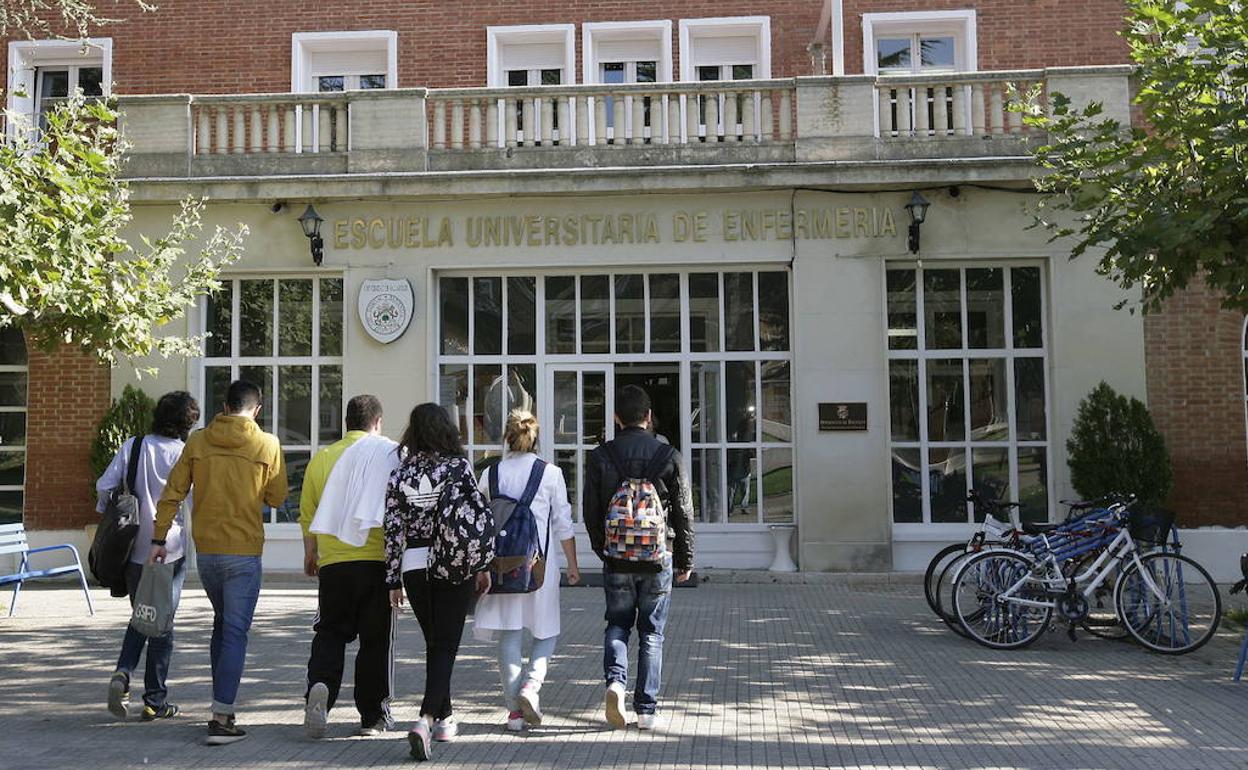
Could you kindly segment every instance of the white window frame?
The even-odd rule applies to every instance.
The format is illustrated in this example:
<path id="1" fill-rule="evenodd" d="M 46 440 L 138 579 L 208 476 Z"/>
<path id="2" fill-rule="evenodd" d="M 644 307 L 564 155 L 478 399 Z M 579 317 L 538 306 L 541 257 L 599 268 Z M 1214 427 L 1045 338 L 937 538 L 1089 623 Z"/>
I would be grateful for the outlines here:
<path id="1" fill-rule="evenodd" d="M 18 40 L 9 42 L 6 108 L 12 113 L 27 116 L 33 127 L 38 106 L 36 99 L 36 70 L 48 68 L 75 68 L 99 65 L 102 69 L 102 93 L 106 96 L 112 94 L 112 60 L 113 40 L 109 38 L 90 38 L 83 40 Z M 8 120 L 6 132 L 11 139 L 17 129 L 16 121 Z M 71 83 L 71 89 L 77 85 L 76 78 Z"/>
<path id="2" fill-rule="evenodd" d="M 602 63 L 621 61 L 615 58 L 603 61 L 599 53 L 599 43 L 606 40 L 623 41 L 658 38 L 660 45 L 660 55 L 656 63 L 656 81 L 660 83 L 672 83 L 673 65 L 672 26 L 671 20 L 650 20 L 646 21 L 605 22 L 590 22 L 582 24 L 582 62 L 583 82 L 590 84 L 602 83 L 599 74 Z M 639 55 L 622 60 L 627 62 L 650 61 L 649 55 Z"/>
<path id="3" fill-rule="evenodd" d="M 560 43 L 563 47 L 561 84 L 575 84 L 577 80 L 575 56 L 575 38 L 576 26 L 572 24 L 545 24 L 535 25 L 488 26 L 486 30 L 487 38 L 487 86 L 494 88 L 508 87 L 506 71 L 518 67 L 507 67 L 503 57 L 505 46 L 512 45 Z"/>
<path id="4" fill-rule="evenodd" d="M 23 470 L 29 458 L 27 449 L 29 442 L 29 421 L 28 417 L 30 384 L 29 379 L 29 358 L 26 364 L 9 364 L 0 362 L 0 373 L 10 373 L 25 374 L 27 378 L 26 383 L 26 392 L 21 405 L 0 405 L 0 413 L 14 413 L 27 415 L 25 432 L 26 436 L 23 444 L 0 444 L 0 453 L 20 453 L 24 456 L 23 465 Z M 19 517 L 25 510 L 25 474 L 23 471 L 23 482 L 18 484 L 0 484 L 0 492 L 18 492 L 22 494 L 23 501 Z M 26 354 L 29 357 L 29 347 Z"/>
<path id="5" fill-rule="evenodd" d="M 862 15 L 863 53 L 863 72 L 869 75 L 879 75 L 875 40 L 881 37 L 906 37 L 918 34 L 926 36 L 953 36 L 955 43 L 955 72 L 977 72 L 977 16 L 975 10 L 951 10 L 947 11 L 933 11 L 866 13 Z"/>
<path id="6" fill-rule="evenodd" d="M 313 62 L 314 54 L 322 52 L 345 52 L 384 47 L 386 52 L 386 89 L 397 89 L 397 32 L 386 30 L 370 30 L 366 31 L 341 31 L 292 33 L 291 74 L 291 93 L 313 93 L 318 91 L 317 78 L 321 76 L 339 75 L 352 76 L 380 74 L 370 67 L 365 67 L 343 71 L 339 67 L 334 71 L 321 71 Z"/>
<path id="7" fill-rule="evenodd" d="M 696 81 L 697 66 L 694 54 L 698 40 L 706 38 L 751 35 L 756 37 L 755 62 L 718 62 L 718 64 L 753 64 L 755 68 L 754 74 L 756 79 L 771 79 L 771 28 L 769 16 L 744 16 L 739 17 L 724 17 L 685 19 L 679 20 L 680 80 L 685 81 Z"/>
<path id="8" fill-rule="evenodd" d="M 995 260 L 990 262 L 940 261 L 923 263 L 911 261 L 886 262 L 882 301 L 884 310 L 886 335 L 884 341 L 887 362 L 906 360 L 918 362 L 918 440 L 894 440 L 891 429 L 891 394 L 886 383 L 884 395 L 889 427 L 887 461 L 889 520 L 895 540 L 967 537 L 975 526 L 972 522 L 931 522 L 929 478 L 922 470 L 928 466 L 928 451 L 942 448 L 965 450 L 968 489 L 973 486 L 973 452 L 975 447 L 1005 449 L 1010 460 L 1009 479 L 1011 494 L 1015 500 L 1020 492 L 1017 457 L 1018 449 L 1044 448 L 1046 453 L 1046 521 L 1052 521 L 1055 508 L 1055 473 L 1056 442 L 1054 434 L 1052 323 L 1049 311 L 1050 277 L 1043 262 L 1035 260 Z M 1007 420 L 1010 427 L 1008 439 L 997 441 L 974 441 L 969 434 L 970 408 L 965 409 L 966 436 L 960 441 L 931 441 L 928 437 L 926 364 L 933 360 L 963 361 L 963 391 L 969 407 L 970 383 L 969 362 L 973 359 L 1006 359 Z M 1037 348 L 1019 348 L 1014 346 L 1011 277 L 1003 274 L 1003 317 L 1006 336 L 1004 348 L 967 348 L 968 331 L 966 269 L 1034 268 L 1039 270 L 1041 292 L 1042 346 Z M 925 347 L 925 312 L 923 296 L 923 270 L 959 270 L 963 344 L 961 348 L 929 349 Z M 1045 373 L 1045 440 L 1020 440 L 1017 434 L 1015 370 L 1014 361 L 1021 358 L 1042 359 Z M 915 311 L 916 349 L 889 349 L 887 339 L 888 316 L 887 277 L 888 270 L 910 270 L 916 273 Z M 920 495 L 923 522 L 895 522 L 892 462 L 894 449 L 918 450 L 920 457 Z M 968 519 L 974 520 L 973 506 L 967 503 Z M 885 383 L 891 378 L 886 367 Z"/>

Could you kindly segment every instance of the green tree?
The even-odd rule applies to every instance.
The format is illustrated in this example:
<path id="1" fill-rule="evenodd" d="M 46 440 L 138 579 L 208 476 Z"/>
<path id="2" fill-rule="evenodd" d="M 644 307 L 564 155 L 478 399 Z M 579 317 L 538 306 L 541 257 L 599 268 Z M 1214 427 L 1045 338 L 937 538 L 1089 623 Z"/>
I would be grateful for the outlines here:
<path id="1" fill-rule="evenodd" d="M 128 438 L 146 434 L 151 427 L 156 403 L 139 388 L 127 385 L 120 398 L 113 400 L 109 409 L 99 423 L 96 434 L 91 446 L 90 461 L 92 472 L 92 483 L 103 474 L 114 456 Z"/>
<path id="2" fill-rule="evenodd" d="M 30 37 L 62 36 L 61 32 L 68 31 L 79 38 L 86 38 L 90 28 L 116 23 L 118 19 L 101 16 L 97 13 L 94 4 L 83 0 L 0 0 L 0 39 L 15 33 Z M 134 0 L 134 5 L 143 11 L 154 11 L 156 7 L 141 0 Z"/>
<path id="3" fill-rule="evenodd" d="M 178 266 L 189 245 L 202 235 L 203 200 L 185 199 L 167 234 L 154 239 L 142 235 L 136 248 L 121 235 L 132 222 L 127 185 L 118 177 L 126 148 L 116 129 L 116 110 L 105 100 L 86 100 L 78 96 L 48 112 L 38 134 L 18 125 L 14 142 L 0 145 L 0 327 L 13 324 L 28 332 L 28 340 L 47 350 L 65 344 L 93 351 L 102 361 L 113 363 L 117 356 L 196 355 L 199 343 L 196 338 L 159 334 L 159 329 L 179 317 L 201 295 L 219 288 L 219 270 L 239 258 L 246 227 L 230 231 L 219 227 L 202 242 L 197 256 Z"/>
<path id="4" fill-rule="evenodd" d="M 1048 133 L 1048 142 L 1033 151 L 1044 172 L 1035 182 L 1043 197 L 1036 219 L 1057 238 L 1074 238 L 1073 257 L 1102 248 L 1098 271 L 1139 296 L 1143 311 L 1156 310 L 1166 298 L 1200 277 L 1222 294 L 1226 308 L 1248 309 L 1248 128 L 1248 6 L 1241 0 L 1126 0 L 1130 15 L 1123 33 L 1137 69 L 1134 105 L 1143 122 L 1132 128 L 1105 117 L 1099 102 L 1077 109 L 1063 94 L 1050 94 L 1049 115 L 1036 108 L 1035 99 L 1011 108 L 1026 112 L 1025 122 Z"/>
<path id="5" fill-rule="evenodd" d="M 1071 435 L 1066 444 L 1072 483 L 1077 492 L 1086 499 L 1095 499 L 1111 493 L 1133 494 L 1145 503 L 1163 503 L 1171 491 L 1173 480 L 1169 454 L 1163 437 L 1157 429 L 1147 408 L 1140 400 L 1121 395 L 1103 381 L 1080 403 Z"/>

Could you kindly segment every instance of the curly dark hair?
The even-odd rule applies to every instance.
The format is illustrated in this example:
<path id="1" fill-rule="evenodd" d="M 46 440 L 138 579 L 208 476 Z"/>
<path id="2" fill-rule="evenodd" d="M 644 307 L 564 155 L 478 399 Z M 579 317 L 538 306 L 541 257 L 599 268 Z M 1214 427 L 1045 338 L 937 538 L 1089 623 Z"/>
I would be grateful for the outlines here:
<path id="1" fill-rule="evenodd" d="M 156 404 L 151 433 L 165 437 L 186 440 L 190 430 L 198 421 L 201 415 L 200 408 L 195 398 L 185 391 L 174 391 L 162 395 Z"/>
<path id="2" fill-rule="evenodd" d="M 445 456 L 456 456 L 461 457 L 465 455 L 459 432 L 445 409 L 436 403 L 429 402 L 416 405 L 410 414 L 409 421 L 400 441 L 400 447 L 409 457 L 419 453 L 430 453 Z"/>

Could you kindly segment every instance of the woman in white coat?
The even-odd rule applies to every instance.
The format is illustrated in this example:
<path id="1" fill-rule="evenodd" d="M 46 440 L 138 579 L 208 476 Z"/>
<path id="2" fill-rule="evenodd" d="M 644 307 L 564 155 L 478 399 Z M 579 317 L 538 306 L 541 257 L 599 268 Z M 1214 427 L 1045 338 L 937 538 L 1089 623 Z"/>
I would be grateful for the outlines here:
<path id="1" fill-rule="evenodd" d="M 543 583 L 535 592 L 520 594 L 488 594 L 482 597 L 475 612 L 474 636 L 482 640 L 497 639 L 499 665 L 505 703 L 508 710 L 507 730 L 522 731 L 526 724 L 539 725 L 542 719 L 539 695 L 560 630 L 559 567 L 549 546 L 558 541 L 565 557 L 569 585 L 580 581 L 567 489 L 561 469 L 552 463 L 545 466 L 540 486 L 531 505 L 540 539 L 548 550 Z M 488 498 L 490 487 L 490 474 L 497 474 L 499 494 L 518 500 L 524 491 L 535 462 L 540 461 L 535 452 L 539 429 L 536 417 L 528 410 L 514 410 L 508 415 L 504 435 L 505 452 L 501 462 L 482 473 L 479 486 Z M 527 668 L 524 664 L 522 651 L 526 635 L 533 640 Z"/>

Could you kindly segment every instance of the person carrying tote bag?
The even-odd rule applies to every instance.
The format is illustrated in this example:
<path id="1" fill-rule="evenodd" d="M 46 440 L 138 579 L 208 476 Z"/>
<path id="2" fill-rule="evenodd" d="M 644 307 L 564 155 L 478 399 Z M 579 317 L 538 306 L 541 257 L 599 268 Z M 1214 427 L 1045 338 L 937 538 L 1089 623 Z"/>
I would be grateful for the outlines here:
<path id="1" fill-rule="evenodd" d="M 493 589 L 479 601 L 474 618 L 474 637 L 483 641 L 497 640 L 499 669 L 505 706 L 508 710 L 506 729 L 519 732 L 527 725 L 541 725 L 542 717 L 539 695 L 561 628 L 559 602 L 560 569 L 548 546 L 556 540 L 563 550 L 569 584 L 578 584 L 580 577 L 566 484 L 560 467 L 543 462 L 535 453 L 540 428 L 536 417 L 528 410 L 513 410 L 508 417 L 504 434 L 505 454 L 499 463 L 483 472 L 479 486 L 489 497 L 496 514 L 502 505 L 531 514 L 541 549 L 540 575 L 533 575 L 524 587 L 502 593 L 499 579 L 495 579 Z M 527 669 L 524 664 L 522 651 L 526 635 L 533 639 Z M 498 526 L 510 531 L 510 524 Z"/>
<path id="2" fill-rule="evenodd" d="M 393 606 L 401 609 L 405 595 L 418 621 L 426 644 L 426 681 L 420 716 L 408 734 L 412 756 L 418 760 L 429 760 L 433 741 L 450 741 L 458 734 L 451 701 L 451 677 L 467 615 L 475 597 L 489 589 L 488 567 L 493 557 L 493 520 L 487 503 L 477 487 L 472 469 L 464 453 L 458 432 L 443 407 L 427 402 L 414 408 L 399 446 L 404 460 L 391 476 L 387 487 L 383 527 L 387 578 Z"/>

